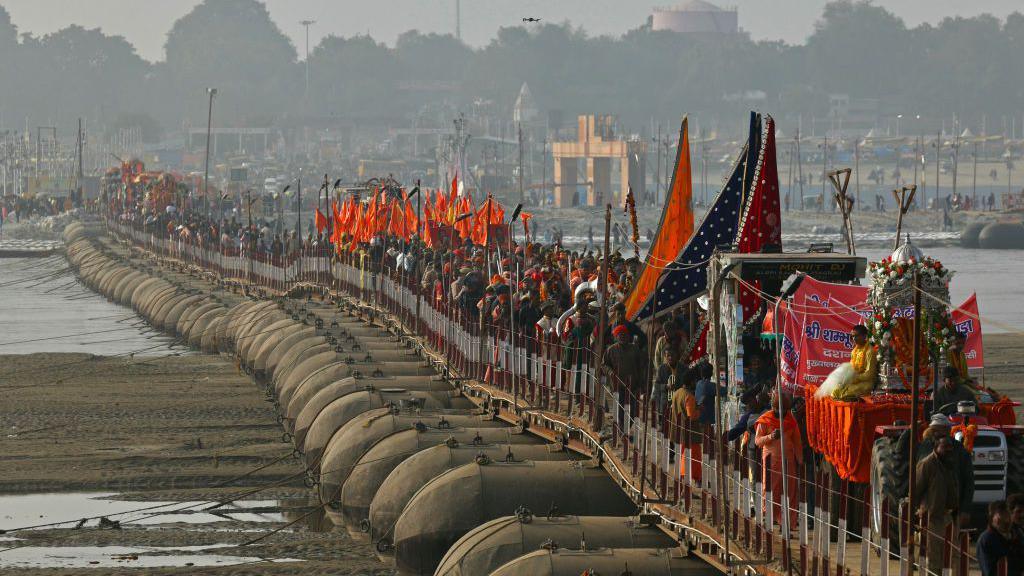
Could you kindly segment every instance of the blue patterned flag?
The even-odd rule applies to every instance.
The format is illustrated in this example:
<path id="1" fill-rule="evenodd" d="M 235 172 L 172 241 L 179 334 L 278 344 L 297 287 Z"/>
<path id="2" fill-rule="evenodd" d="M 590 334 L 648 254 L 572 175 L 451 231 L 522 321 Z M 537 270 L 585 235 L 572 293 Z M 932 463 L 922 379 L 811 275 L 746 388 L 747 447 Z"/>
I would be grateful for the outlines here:
<path id="1" fill-rule="evenodd" d="M 682 302 L 699 295 L 707 289 L 707 272 L 709 259 L 717 246 L 735 244 L 738 223 L 740 218 L 747 151 L 749 141 L 740 155 L 729 178 L 703 216 L 693 235 L 673 262 L 651 263 L 647 265 L 659 265 L 665 268 L 652 295 L 639 309 L 633 320 L 645 320 L 655 314 L 660 314 Z M 756 133 L 759 138 L 760 127 L 756 127 Z"/>

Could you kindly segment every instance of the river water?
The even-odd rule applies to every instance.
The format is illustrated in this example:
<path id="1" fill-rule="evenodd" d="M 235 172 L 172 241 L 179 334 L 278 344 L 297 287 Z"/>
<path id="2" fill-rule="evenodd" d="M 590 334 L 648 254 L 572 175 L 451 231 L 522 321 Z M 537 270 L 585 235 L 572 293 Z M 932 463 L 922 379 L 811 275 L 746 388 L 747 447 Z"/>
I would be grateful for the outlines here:
<path id="1" fill-rule="evenodd" d="M 1024 250 L 985 250 L 954 247 L 930 247 L 922 249 L 926 255 L 941 261 L 945 267 L 956 272 L 950 283 L 951 302 L 957 306 L 973 293 L 977 293 L 983 333 L 1006 332 L 1011 329 L 1024 331 Z M 880 248 L 866 248 L 858 251 L 858 255 L 864 256 L 873 261 L 889 255 L 891 250 Z M 1000 325 L 985 320 L 992 320 Z"/>
<path id="2" fill-rule="evenodd" d="M 46 258 L 26 258 L 0 259 L 0 355 L 42 352 L 76 352 L 103 355 L 152 355 L 187 351 L 165 335 L 152 332 L 127 308 L 110 302 L 82 286 L 67 269 L 67 263 L 61 255 Z M 951 299 L 954 304 L 962 303 L 972 292 L 977 292 L 983 330 L 990 333 L 1006 332 L 1009 328 L 1024 329 L 1024 250 L 973 250 L 956 247 L 928 247 L 923 251 L 956 272 L 951 284 Z M 885 256 L 891 251 L 879 246 L 859 249 L 859 254 L 874 261 Z M 999 323 L 985 322 L 987 318 Z"/>
<path id="3" fill-rule="evenodd" d="M 0 354 L 24 354 L 42 352 L 73 353 L 88 353 L 100 355 L 161 355 L 172 351 L 185 353 L 186 349 L 176 345 L 173 338 L 149 330 L 130 309 L 110 302 L 89 290 L 75 279 L 62 255 L 58 254 L 47 258 L 20 258 L 0 259 Z"/>

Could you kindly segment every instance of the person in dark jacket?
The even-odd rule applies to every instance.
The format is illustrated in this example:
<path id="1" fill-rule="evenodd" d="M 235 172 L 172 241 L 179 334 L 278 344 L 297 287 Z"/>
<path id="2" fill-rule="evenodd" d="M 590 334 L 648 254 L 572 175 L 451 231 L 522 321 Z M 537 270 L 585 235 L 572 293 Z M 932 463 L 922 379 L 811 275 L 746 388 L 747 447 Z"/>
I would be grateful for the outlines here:
<path id="1" fill-rule="evenodd" d="M 715 409 L 715 402 L 718 393 L 725 393 L 724 387 L 716 386 L 712 379 L 713 370 L 709 362 L 702 362 L 695 367 L 698 378 L 695 389 L 695 397 L 700 410 L 700 422 L 706 426 L 714 424 L 716 416 Z"/>
<path id="2" fill-rule="evenodd" d="M 954 469 L 959 486 L 959 502 L 957 508 L 960 514 L 961 525 L 966 525 L 968 512 L 973 501 L 974 491 L 974 472 L 972 456 L 960 442 L 952 439 L 951 435 L 952 423 L 948 417 L 940 413 L 932 415 L 929 426 L 925 431 L 922 439 L 917 448 L 917 458 L 918 462 L 933 452 L 936 442 L 942 438 L 950 438 L 952 442 L 953 460 L 955 464 Z M 905 458 L 909 458 L 909 428 L 898 439 L 897 450 Z"/>
<path id="3" fill-rule="evenodd" d="M 621 324 L 613 327 L 613 334 L 615 341 L 607 350 L 604 357 L 604 362 L 611 370 L 612 374 L 616 376 L 619 384 L 618 392 L 620 404 L 630 407 L 630 416 L 636 416 L 639 407 L 637 401 L 641 395 L 647 392 L 644 388 L 646 381 L 646 373 L 647 357 L 632 340 L 631 336 L 627 327 Z M 593 323 L 588 325 L 592 329 Z"/>
<path id="4" fill-rule="evenodd" d="M 942 572 L 944 539 L 947 526 L 955 520 L 960 500 L 958 476 L 956 471 L 957 461 L 954 451 L 955 440 L 948 436 L 942 436 L 935 440 L 932 451 L 917 463 L 917 475 L 914 488 L 918 502 L 917 514 L 923 517 L 927 514 L 927 533 L 921 536 L 927 539 L 927 564 L 929 573 L 939 574 Z"/>
<path id="5" fill-rule="evenodd" d="M 967 385 L 963 383 L 956 369 L 951 366 L 946 366 L 943 373 L 943 384 L 935 390 L 933 396 L 933 412 L 940 412 L 948 416 L 957 413 L 958 403 L 962 401 L 977 402 L 974 392 Z"/>
<path id="6" fill-rule="evenodd" d="M 982 576 L 997 576 L 999 572 L 999 563 L 1005 559 L 1007 563 L 1007 576 L 1020 576 L 1023 568 L 1020 562 L 1020 550 L 1022 543 L 1019 534 L 1014 532 L 1011 513 L 1005 501 L 996 501 L 989 504 L 989 520 L 987 529 L 980 536 L 977 543 L 977 557 Z"/>

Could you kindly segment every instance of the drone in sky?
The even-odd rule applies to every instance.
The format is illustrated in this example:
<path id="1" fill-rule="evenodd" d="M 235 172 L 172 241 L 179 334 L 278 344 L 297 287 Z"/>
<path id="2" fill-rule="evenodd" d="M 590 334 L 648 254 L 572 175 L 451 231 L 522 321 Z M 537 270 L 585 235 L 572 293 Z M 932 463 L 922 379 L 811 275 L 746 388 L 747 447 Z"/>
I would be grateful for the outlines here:
<path id="1" fill-rule="evenodd" d="M 521 20 L 524 22 L 540 22 L 541 20 L 540 18 L 526 17 L 525 17 Z"/>

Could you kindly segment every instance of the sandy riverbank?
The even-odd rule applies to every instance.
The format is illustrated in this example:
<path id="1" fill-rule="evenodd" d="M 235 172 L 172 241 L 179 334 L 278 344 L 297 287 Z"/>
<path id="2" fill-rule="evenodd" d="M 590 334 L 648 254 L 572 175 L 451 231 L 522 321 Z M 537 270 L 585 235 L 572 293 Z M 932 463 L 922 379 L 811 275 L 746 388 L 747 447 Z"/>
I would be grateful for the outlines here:
<path id="1" fill-rule="evenodd" d="M 153 501 L 210 502 L 245 495 L 245 500 L 259 500 L 265 518 L 227 517 L 218 522 L 199 523 L 184 515 L 146 520 L 146 525 L 126 524 L 120 530 L 96 529 L 94 520 L 78 531 L 68 528 L 7 533 L 0 548 L 25 545 L 54 546 L 150 546 L 169 547 L 241 544 L 309 513 L 306 519 L 251 546 L 216 548 L 213 554 L 274 559 L 290 558 L 303 561 L 283 563 L 260 562 L 220 567 L 145 568 L 146 574 L 301 574 L 389 574 L 365 545 L 353 543 L 344 531 L 325 532 L 303 482 L 301 465 L 290 457 L 291 446 L 283 442 L 272 404 L 264 400 L 264 393 L 226 358 L 204 355 L 133 358 L 65 354 L 36 354 L 20 356 L 0 356 L 0 383 L 6 400 L 0 405 L 2 455 L 0 459 L 0 494 L 88 492 L 120 494 L 116 498 L 141 501 L 139 507 Z M 128 559 L 114 568 L 50 569 L 0 569 L 5 573 L 44 574 L 121 574 L 134 562 Z M 41 498 L 37 523 L 76 519 L 81 512 L 56 509 Z M 267 467 L 238 479 L 260 466 Z M 45 553 L 62 554 L 58 548 Z"/>

